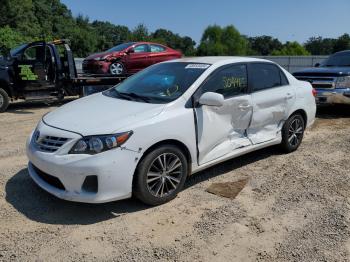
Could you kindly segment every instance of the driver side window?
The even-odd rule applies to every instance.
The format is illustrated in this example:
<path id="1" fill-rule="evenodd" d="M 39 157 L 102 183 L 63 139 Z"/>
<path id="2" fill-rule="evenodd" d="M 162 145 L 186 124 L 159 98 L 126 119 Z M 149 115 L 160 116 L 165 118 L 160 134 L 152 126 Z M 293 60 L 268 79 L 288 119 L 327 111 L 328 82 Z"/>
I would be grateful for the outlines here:
<path id="1" fill-rule="evenodd" d="M 44 47 L 42 46 L 31 46 L 24 51 L 23 56 L 23 60 L 30 61 L 40 61 L 44 59 Z"/>
<path id="2" fill-rule="evenodd" d="M 233 65 L 226 67 L 222 69 L 218 69 L 204 84 L 201 89 L 201 93 L 210 92 L 215 92 L 221 94 L 226 98 L 232 97 L 236 95 L 242 94 L 247 92 L 247 70 L 246 65 L 238 64 L 240 65 Z"/>
<path id="3" fill-rule="evenodd" d="M 148 45 L 146 44 L 142 44 L 134 47 L 134 52 L 137 53 L 148 52 Z"/>

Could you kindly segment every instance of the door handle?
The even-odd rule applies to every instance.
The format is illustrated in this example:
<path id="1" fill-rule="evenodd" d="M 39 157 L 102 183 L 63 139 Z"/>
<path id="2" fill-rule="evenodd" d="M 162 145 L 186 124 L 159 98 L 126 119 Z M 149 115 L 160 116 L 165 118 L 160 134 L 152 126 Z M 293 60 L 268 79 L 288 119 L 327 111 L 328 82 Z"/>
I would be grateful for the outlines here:
<path id="1" fill-rule="evenodd" d="M 286 99 L 292 99 L 294 97 L 293 94 L 289 93 L 286 94 Z"/>
<path id="2" fill-rule="evenodd" d="M 238 106 L 239 109 L 244 110 L 250 109 L 252 106 L 248 104 L 242 104 Z"/>

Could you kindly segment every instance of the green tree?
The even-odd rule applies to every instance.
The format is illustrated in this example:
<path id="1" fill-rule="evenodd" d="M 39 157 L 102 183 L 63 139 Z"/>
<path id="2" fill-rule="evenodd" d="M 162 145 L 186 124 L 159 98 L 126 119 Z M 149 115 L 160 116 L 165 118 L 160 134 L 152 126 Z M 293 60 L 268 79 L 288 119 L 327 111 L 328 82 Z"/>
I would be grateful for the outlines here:
<path id="1" fill-rule="evenodd" d="M 191 38 L 187 36 L 183 37 L 177 34 L 175 34 L 169 30 L 163 29 L 158 29 L 153 33 L 151 35 L 151 39 L 152 41 L 164 44 L 170 47 L 175 49 L 180 50 L 187 56 L 191 56 L 195 55 L 195 45 L 196 45 L 195 41 Z"/>
<path id="2" fill-rule="evenodd" d="M 71 43 L 71 47 L 74 51 L 75 55 L 80 57 L 84 57 L 88 55 L 92 52 L 98 51 L 97 48 L 98 40 L 98 36 L 96 32 L 89 22 L 89 18 L 79 15 L 75 20 L 75 25 L 71 28 L 66 28 L 68 29 L 63 37 L 70 39 Z"/>
<path id="3" fill-rule="evenodd" d="M 263 36 L 252 37 L 248 38 L 249 44 L 249 46 L 251 50 L 251 54 L 254 55 L 260 55 L 264 56 L 269 55 L 275 50 L 279 50 L 282 49 L 282 43 L 276 38 L 274 38 L 270 36 L 263 35 Z"/>
<path id="4" fill-rule="evenodd" d="M 343 35 L 336 39 L 334 45 L 333 49 L 333 53 L 345 50 L 349 50 L 350 48 L 350 38 L 349 34 L 343 34 Z"/>
<path id="5" fill-rule="evenodd" d="M 142 24 L 138 24 L 133 30 L 131 35 L 131 39 L 134 41 L 148 41 L 150 37 L 149 38 L 149 33 L 147 28 L 144 24 L 140 23 Z"/>
<path id="6" fill-rule="evenodd" d="M 114 46 L 127 41 L 131 38 L 131 33 L 127 26 L 114 25 L 109 22 L 93 21 L 92 26 L 98 35 L 98 39 L 97 48 L 99 50 L 106 50 Z"/>
<path id="7" fill-rule="evenodd" d="M 217 25 L 209 26 L 205 29 L 202 37 L 201 42 L 198 48 L 198 54 L 201 55 L 243 55 L 247 54 L 248 44 L 246 40 L 233 25 L 227 26 L 223 28 Z"/>
<path id="8" fill-rule="evenodd" d="M 34 5 L 32 0 L 1 0 L 0 9 L 0 28 L 7 25 L 19 32 L 28 37 L 37 37 L 40 33 L 40 26 L 38 23 L 37 18 L 34 13 Z"/>
<path id="9" fill-rule="evenodd" d="M 6 55 L 9 51 L 12 48 L 18 45 L 27 41 L 27 40 L 23 35 L 12 29 L 8 26 L 6 26 L 1 28 L 0 29 L 0 52 L 4 55 Z"/>
<path id="10" fill-rule="evenodd" d="M 297 42 L 287 42 L 283 45 L 282 49 L 273 51 L 272 54 L 272 55 L 281 56 L 303 56 L 310 55 L 310 53 L 301 45 Z"/>
<path id="11" fill-rule="evenodd" d="M 319 37 L 310 37 L 304 45 L 305 49 L 313 55 L 328 55 L 332 53 L 333 53 L 334 47 L 334 45 L 336 41 L 335 39 L 327 38 L 323 38 L 319 36 Z"/>

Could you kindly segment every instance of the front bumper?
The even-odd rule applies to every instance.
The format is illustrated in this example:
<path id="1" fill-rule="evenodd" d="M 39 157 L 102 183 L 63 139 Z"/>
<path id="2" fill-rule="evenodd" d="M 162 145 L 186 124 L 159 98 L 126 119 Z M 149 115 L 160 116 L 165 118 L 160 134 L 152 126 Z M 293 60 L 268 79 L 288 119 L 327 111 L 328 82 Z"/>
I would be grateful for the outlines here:
<path id="1" fill-rule="evenodd" d="M 350 104 L 350 88 L 345 88 L 347 89 L 316 89 L 317 93 L 316 98 L 316 103 L 320 105 L 321 104 Z"/>
<path id="2" fill-rule="evenodd" d="M 109 69 L 110 63 L 106 61 L 88 60 L 84 60 L 82 65 L 82 69 L 84 73 L 89 74 L 109 74 Z"/>
<path id="3" fill-rule="evenodd" d="M 72 201 L 91 203 L 100 203 L 123 199 L 131 197 L 132 193 L 132 181 L 139 154 L 133 151 L 119 148 L 94 155 L 80 155 L 66 154 L 80 137 L 79 135 L 49 127 L 42 123 L 38 127 L 41 133 L 52 134 L 56 136 L 59 132 L 61 137 L 68 137 L 71 139 L 57 151 L 52 153 L 44 152 L 38 149 L 36 144 L 33 140 L 31 135 L 27 141 L 26 150 L 29 161 L 28 168 L 29 173 L 33 180 L 43 189 L 59 198 Z M 97 188 L 95 192 L 90 192 L 84 189 L 83 185 L 88 177 L 97 177 Z M 64 186 L 57 186 L 57 183 L 50 183 L 50 180 L 43 179 L 42 173 L 57 180 Z"/>

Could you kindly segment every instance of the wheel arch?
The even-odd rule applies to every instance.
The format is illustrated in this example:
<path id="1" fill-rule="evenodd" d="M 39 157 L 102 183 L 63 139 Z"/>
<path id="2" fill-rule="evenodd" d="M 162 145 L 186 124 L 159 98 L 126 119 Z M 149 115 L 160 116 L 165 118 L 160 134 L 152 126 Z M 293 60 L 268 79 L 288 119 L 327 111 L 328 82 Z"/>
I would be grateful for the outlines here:
<path id="1" fill-rule="evenodd" d="M 10 98 L 11 98 L 13 94 L 12 95 L 11 89 L 9 85 L 6 81 L 2 80 L 0 80 L 0 88 L 2 88 L 7 93 Z"/>
<path id="2" fill-rule="evenodd" d="M 146 156 L 155 149 L 163 145 L 172 145 L 177 147 L 184 153 L 188 163 L 188 174 L 191 174 L 192 166 L 192 159 L 190 151 L 186 145 L 182 142 L 178 140 L 174 139 L 167 139 L 165 140 L 159 141 L 151 146 L 145 150 L 142 156 L 138 162 L 137 166 L 133 175 L 133 180 L 132 184 L 134 187 L 135 175 L 136 173 L 139 165 L 144 157 Z"/>
<path id="3" fill-rule="evenodd" d="M 296 110 L 291 114 L 290 115 L 288 118 L 296 114 L 300 114 L 303 118 L 305 127 L 304 128 L 308 125 L 307 124 L 308 119 L 306 111 L 302 109 L 298 109 Z"/>

